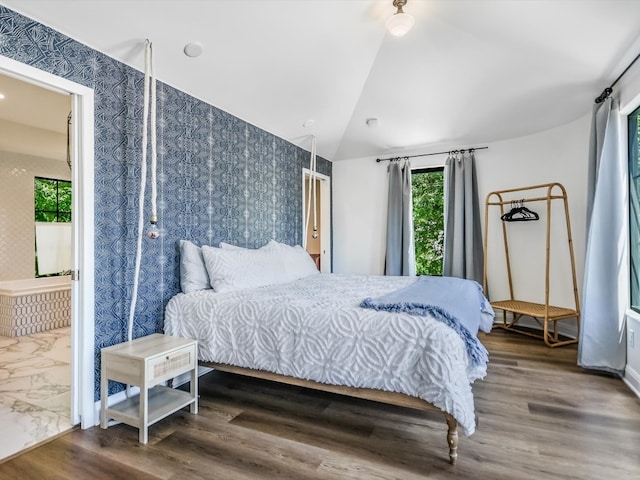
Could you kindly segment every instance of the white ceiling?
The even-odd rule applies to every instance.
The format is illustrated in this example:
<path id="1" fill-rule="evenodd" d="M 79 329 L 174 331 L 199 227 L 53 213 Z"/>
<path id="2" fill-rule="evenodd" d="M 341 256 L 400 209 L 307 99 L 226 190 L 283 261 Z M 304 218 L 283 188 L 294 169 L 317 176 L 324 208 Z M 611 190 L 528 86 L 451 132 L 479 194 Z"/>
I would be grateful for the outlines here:
<path id="1" fill-rule="evenodd" d="M 319 154 L 333 161 L 442 147 L 453 148 L 510 138 L 558 126 L 589 112 L 595 98 L 640 51 L 640 0 L 409 0 L 404 10 L 417 18 L 414 28 L 402 39 L 387 34 L 383 22 L 393 13 L 392 0 L 142 0 L 0 0 L 4 5 L 52 27 L 92 47 L 142 70 L 144 38 L 153 41 L 158 79 L 309 150 L 309 134 L 316 134 Z M 181 52 L 185 44 L 196 40 L 205 45 L 204 55 L 190 59 Z M 366 127 L 366 118 L 379 118 L 378 128 Z M 301 126 L 308 118 L 315 121 L 311 128 Z"/>
<path id="2" fill-rule="evenodd" d="M 0 120 L 11 122 L 48 131 L 66 135 L 67 127 L 67 117 L 70 112 L 71 105 L 69 96 L 28 83 L 9 76 L 0 74 L 0 93 L 6 97 L 0 101 Z"/>
<path id="3" fill-rule="evenodd" d="M 0 151 L 12 152 L 44 158 L 65 161 L 67 154 L 66 150 L 67 118 L 71 110 L 71 103 L 70 96 L 34 85 L 12 77 L 0 74 L 0 93 L 6 98 L 0 99 Z"/>

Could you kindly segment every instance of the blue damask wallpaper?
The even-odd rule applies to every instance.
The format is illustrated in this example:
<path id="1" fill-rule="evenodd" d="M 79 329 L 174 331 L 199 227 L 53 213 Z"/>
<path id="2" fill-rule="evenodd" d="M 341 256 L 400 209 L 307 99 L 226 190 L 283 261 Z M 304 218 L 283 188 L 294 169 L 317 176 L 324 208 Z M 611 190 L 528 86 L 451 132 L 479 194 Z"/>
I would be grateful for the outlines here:
<path id="1" fill-rule="evenodd" d="M 255 248 L 273 239 L 291 244 L 301 244 L 302 168 L 309 165 L 309 152 L 184 93 L 158 82 L 158 209 L 161 237 L 157 240 L 143 239 L 143 254 L 134 337 L 162 331 L 164 306 L 179 289 L 177 240 L 190 239 L 199 244 L 216 244 L 223 241 Z M 95 397 L 99 397 L 99 350 L 125 340 L 129 305 L 132 290 L 137 230 L 138 191 L 140 179 L 143 74 L 48 27 L 0 6 L 0 54 L 92 88 L 95 92 L 95 286 L 96 370 Z M 318 171 L 331 176 L 331 162 L 318 158 Z"/>

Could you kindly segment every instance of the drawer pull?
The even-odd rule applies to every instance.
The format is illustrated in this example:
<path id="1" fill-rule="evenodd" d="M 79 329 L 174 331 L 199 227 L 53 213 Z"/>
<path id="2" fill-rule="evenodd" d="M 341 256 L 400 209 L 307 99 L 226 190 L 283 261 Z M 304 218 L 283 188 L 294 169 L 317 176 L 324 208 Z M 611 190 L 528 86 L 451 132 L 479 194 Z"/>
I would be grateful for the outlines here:
<path id="1" fill-rule="evenodd" d="M 154 365 L 153 372 L 154 379 L 155 378 L 161 377 L 174 370 L 184 368 L 190 366 L 191 360 L 191 352 L 187 352 L 172 356 L 166 356 L 165 360 L 159 363 Z"/>

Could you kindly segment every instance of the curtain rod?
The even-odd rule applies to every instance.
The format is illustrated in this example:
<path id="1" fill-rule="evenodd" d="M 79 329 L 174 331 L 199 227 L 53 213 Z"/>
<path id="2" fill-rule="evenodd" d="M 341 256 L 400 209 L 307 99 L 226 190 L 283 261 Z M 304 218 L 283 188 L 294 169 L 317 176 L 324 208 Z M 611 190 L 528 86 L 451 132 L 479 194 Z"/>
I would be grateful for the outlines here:
<path id="1" fill-rule="evenodd" d="M 601 94 L 595 99 L 595 103 L 601 103 L 608 98 L 611 93 L 613 92 L 613 88 L 616 84 L 627 72 L 640 57 L 639 53 L 624 70 L 615 80 L 609 87 L 605 88 Z"/>
<path id="2" fill-rule="evenodd" d="M 416 157 L 433 156 L 433 155 L 454 154 L 460 153 L 463 154 L 466 152 L 472 153 L 476 150 L 488 149 L 488 146 L 481 146 L 483 147 L 478 147 L 466 149 L 459 149 L 440 152 L 429 153 L 423 154 L 419 154 L 407 156 L 401 156 L 388 158 L 384 159 L 378 158 L 376 160 L 377 163 L 385 161 L 393 161 L 403 159 L 407 159 Z"/>

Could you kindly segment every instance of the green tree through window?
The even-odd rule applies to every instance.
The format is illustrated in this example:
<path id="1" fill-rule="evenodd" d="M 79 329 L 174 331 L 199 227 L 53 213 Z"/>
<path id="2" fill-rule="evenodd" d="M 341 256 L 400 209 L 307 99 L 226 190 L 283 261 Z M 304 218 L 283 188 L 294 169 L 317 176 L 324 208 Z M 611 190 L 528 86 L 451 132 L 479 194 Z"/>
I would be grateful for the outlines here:
<path id="1" fill-rule="evenodd" d="M 444 235 L 444 167 L 433 168 L 416 170 L 412 172 L 412 191 L 414 230 L 415 241 L 416 271 L 417 275 L 442 275 L 443 267 Z"/>
<path id="2" fill-rule="evenodd" d="M 43 178 L 39 177 L 35 177 L 35 222 L 71 222 L 71 194 L 72 190 L 70 181 Z"/>
<path id="3" fill-rule="evenodd" d="M 72 186 L 70 181 L 35 177 L 34 184 L 34 212 L 35 222 L 54 222 L 71 223 L 71 212 Z M 35 258 L 35 277 L 58 275 L 64 274 L 64 272 L 49 274 L 41 274 L 38 262 L 38 252 L 36 251 Z M 37 251 L 37 240 L 36 242 L 36 249 Z"/>

